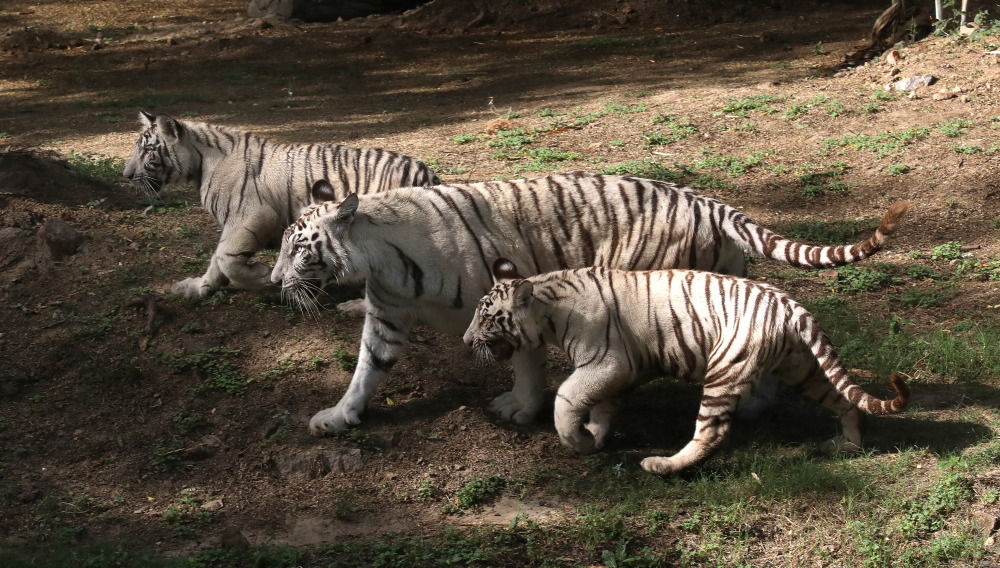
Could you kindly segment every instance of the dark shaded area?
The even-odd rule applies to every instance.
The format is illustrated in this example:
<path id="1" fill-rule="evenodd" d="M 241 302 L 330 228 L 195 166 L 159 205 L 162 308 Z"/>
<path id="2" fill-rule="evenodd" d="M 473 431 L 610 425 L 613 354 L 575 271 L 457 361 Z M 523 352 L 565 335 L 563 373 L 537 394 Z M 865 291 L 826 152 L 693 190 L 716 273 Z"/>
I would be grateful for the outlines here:
<path id="1" fill-rule="evenodd" d="M 385 14 L 398 12 L 419 6 L 422 2 L 415 0 L 251 0 L 247 10 L 247 15 L 252 18 L 259 18 L 272 16 L 282 18 L 292 18 L 308 22 L 331 22 L 340 19 L 346 20 L 376 14 Z"/>

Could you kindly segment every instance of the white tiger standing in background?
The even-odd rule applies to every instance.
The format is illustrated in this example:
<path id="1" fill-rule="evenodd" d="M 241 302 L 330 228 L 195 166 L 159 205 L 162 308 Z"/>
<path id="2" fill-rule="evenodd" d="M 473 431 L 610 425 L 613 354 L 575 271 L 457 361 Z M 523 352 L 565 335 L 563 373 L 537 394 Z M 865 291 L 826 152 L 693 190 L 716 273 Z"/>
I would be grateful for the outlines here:
<path id="1" fill-rule="evenodd" d="M 663 375 L 704 381 L 704 390 L 693 439 L 672 457 L 647 457 L 640 463 L 645 471 L 668 475 L 704 461 L 727 439 L 737 405 L 755 389 L 764 375 L 773 372 L 786 384 L 834 411 L 840 418 L 843 434 L 825 444 L 828 448 L 861 449 L 863 414 L 896 414 L 909 404 L 909 387 L 895 374 L 890 381 L 898 394 L 891 402 L 874 398 L 853 382 L 828 337 L 805 308 L 771 285 L 732 276 L 689 270 L 673 270 L 632 272 L 595 267 L 546 273 L 524 279 L 509 261 L 499 258 L 492 271 L 497 283 L 479 303 L 463 341 L 474 350 L 480 362 L 507 359 L 515 353 L 543 349 L 547 343 L 560 347 L 568 356 L 575 369 L 558 389 L 555 402 L 555 426 L 563 445 L 583 454 L 604 447 L 620 393 Z"/>
<path id="2" fill-rule="evenodd" d="M 436 186 L 420 190 L 404 189 L 335 201 L 332 189 L 322 180 L 313 186 L 314 205 L 286 230 L 271 280 L 282 285 L 282 293 L 309 310 L 317 290 L 330 283 L 366 282 L 366 313 L 356 369 L 348 389 L 336 406 L 318 412 L 309 422 L 313 434 L 333 433 L 359 423 L 365 405 L 403 352 L 413 323 L 421 321 L 445 333 L 461 336 L 472 319 L 477 302 L 492 286 L 491 266 L 497 258 L 509 258 L 529 274 L 596 265 L 631 270 L 690 268 L 743 275 L 746 250 L 800 267 L 834 267 L 873 255 L 894 231 L 907 206 L 904 201 L 891 206 L 872 238 L 853 246 L 810 246 L 788 240 L 756 224 L 739 210 L 685 188 L 659 181 L 576 172 L 533 179 Z M 545 385 L 545 347 L 515 353 L 513 360 L 515 382 L 512 390 L 497 397 L 489 408 L 502 417 L 520 424 L 533 420 L 541 406 Z"/>
<path id="3" fill-rule="evenodd" d="M 154 115 L 144 111 L 138 116 L 143 129 L 136 142 L 136 148 L 122 175 L 153 200 L 162 186 L 173 183 L 193 182 L 198 188 L 202 206 L 214 217 L 221 228 L 221 238 L 204 276 L 188 278 L 173 285 L 171 291 L 187 297 L 205 296 L 227 284 L 256 292 L 269 285 L 270 267 L 251 259 L 260 250 L 277 245 L 282 233 L 309 203 L 309 189 L 317 179 L 329 180 L 339 199 L 353 193 L 371 193 L 403 187 L 427 186 L 440 183 L 434 173 L 420 161 L 391 151 L 375 148 L 354 148 L 330 144 L 278 144 L 251 133 L 223 126 L 181 120 L 165 115 Z"/>

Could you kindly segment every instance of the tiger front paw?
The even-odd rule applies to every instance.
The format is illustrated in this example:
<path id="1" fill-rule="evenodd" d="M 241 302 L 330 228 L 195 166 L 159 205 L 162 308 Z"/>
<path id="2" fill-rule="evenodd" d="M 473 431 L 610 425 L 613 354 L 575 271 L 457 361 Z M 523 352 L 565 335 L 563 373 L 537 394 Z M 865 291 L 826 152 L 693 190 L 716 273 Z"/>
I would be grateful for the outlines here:
<path id="1" fill-rule="evenodd" d="M 490 412 L 496 414 L 501 418 L 515 423 L 521 425 L 529 423 L 533 421 L 540 409 L 540 400 L 536 403 L 526 402 L 519 400 L 514 393 L 509 391 L 502 394 L 495 398 L 490 404 L 488 408 Z"/>
<path id="2" fill-rule="evenodd" d="M 171 292 L 182 296 L 188 298 L 206 297 L 213 291 L 212 287 L 204 282 L 204 278 L 200 277 L 191 277 L 176 283 L 171 286 Z"/>
<path id="3" fill-rule="evenodd" d="M 588 430 L 581 425 L 571 429 L 567 432 L 559 431 L 560 440 L 563 445 L 580 454 L 587 454 L 592 453 L 598 449 L 596 440 L 589 430 Z"/>
<path id="4" fill-rule="evenodd" d="M 318 412 L 311 418 L 309 426 L 312 434 L 316 436 L 321 436 L 339 433 L 345 430 L 350 426 L 359 425 L 361 421 L 359 416 L 360 412 L 356 410 L 343 408 L 338 404 L 337 406 L 325 409 Z"/>
<path id="5" fill-rule="evenodd" d="M 358 318 L 366 318 L 367 310 L 364 299 L 356 299 L 339 303 L 336 307 L 340 311 L 344 312 L 351 317 Z"/>

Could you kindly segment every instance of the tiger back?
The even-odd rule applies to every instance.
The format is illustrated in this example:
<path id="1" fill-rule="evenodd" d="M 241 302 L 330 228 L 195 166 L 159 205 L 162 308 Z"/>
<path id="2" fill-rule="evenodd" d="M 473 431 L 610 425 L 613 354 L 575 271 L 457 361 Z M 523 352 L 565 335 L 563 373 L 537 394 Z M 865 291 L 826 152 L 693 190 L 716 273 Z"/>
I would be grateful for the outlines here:
<path id="1" fill-rule="evenodd" d="M 684 270 L 630 272 L 597 267 L 553 272 L 522 279 L 511 262 L 501 259 L 494 264 L 495 285 L 481 300 L 463 339 L 482 361 L 510 358 L 514 353 L 557 345 L 567 354 L 575 370 L 559 387 L 555 403 L 555 425 L 563 445 L 584 454 L 604 447 L 620 393 L 636 385 L 666 375 L 703 381 L 704 389 L 693 439 L 674 456 L 644 458 L 642 468 L 653 473 L 670 474 L 702 462 L 727 439 L 738 402 L 751 394 L 765 374 L 775 372 L 782 381 L 839 415 L 843 435 L 825 444 L 829 448 L 861 448 L 862 414 L 892 414 L 904 409 L 909 400 L 909 387 L 895 375 L 891 381 L 898 395 L 888 402 L 874 398 L 855 383 L 834 351 L 832 343 L 808 310 L 772 286 L 733 276 Z"/>
<path id="2" fill-rule="evenodd" d="M 460 335 L 467 328 L 479 299 L 492 286 L 491 265 L 499 257 L 510 259 L 528 274 L 591 266 L 635 270 L 691 268 L 738 274 L 744 273 L 744 250 L 800 266 L 829 267 L 859 260 L 876 252 L 896 228 L 907 205 L 901 202 L 888 209 L 876 233 L 858 245 L 818 247 L 787 240 L 759 225 L 734 208 L 686 188 L 659 181 L 575 172 L 532 179 L 437 186 L 423 190 L 404 189 L 375 195 L 352 196 L 340 201 L 323 201 L 319 190 L 315 204 L 286 231 L 271 279 L 282 284 L 283 292 L 308 310 L 318 288 L 333 282 L 366 282 L 366 315 L 357 367 L 349 387 L 337 405 L 314 414 L 309 426 L 315 434 L 340 431 L 358 422 L 366 403 L 403 352 L 411 326 L 419 320 L 445 333 Z M 514 389 L 496 398 L 489 407 L 503 418 L 525 424 L 537 415 L 545 382 L 545 349 L 516 353 Z"/>
<path id="3" fill-rule="evenodd" d="M 352 193 L 373 193 L 397 188 L 433 185 L 440 181 L 428 167 L 416 159 L 379 148 L 354 148 L 330 144 L 279 144 L 247 132 L 223 126 L 181 120 L 168 116 L 142 112 L 139 117 L 142 128 L 134 151 L 123 172 L 124 177 L 150 198 L 156 198 L 160 189 L 167 184 L 191 182 L 197 185 L 201 204 L 215 218 L 221 229 L 220 240 L 206 273 L 174 284 L 171 291 L 188 297 L 205 296 L 226 284 L 249 290 L 261 290 L 268 286 L 270 268 L 251 259 L 258 251 L 276 245 L 283 231 L 310 202 L 309 191 L 315 180 L 328 179 L 337 199 Z"/>

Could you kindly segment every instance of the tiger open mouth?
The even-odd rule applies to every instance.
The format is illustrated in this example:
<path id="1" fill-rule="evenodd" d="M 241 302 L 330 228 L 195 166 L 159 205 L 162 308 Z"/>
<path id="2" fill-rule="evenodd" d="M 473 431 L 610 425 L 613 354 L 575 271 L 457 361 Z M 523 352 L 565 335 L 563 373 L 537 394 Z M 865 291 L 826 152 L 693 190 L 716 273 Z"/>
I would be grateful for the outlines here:
<path id="1" fill-rule="evenodd" d="M 495 360 L 501 361 L 511 358 L 514 352 L 514 347 L 507 340 L 497 338 L 486 342 L 486 344 Z"/>

